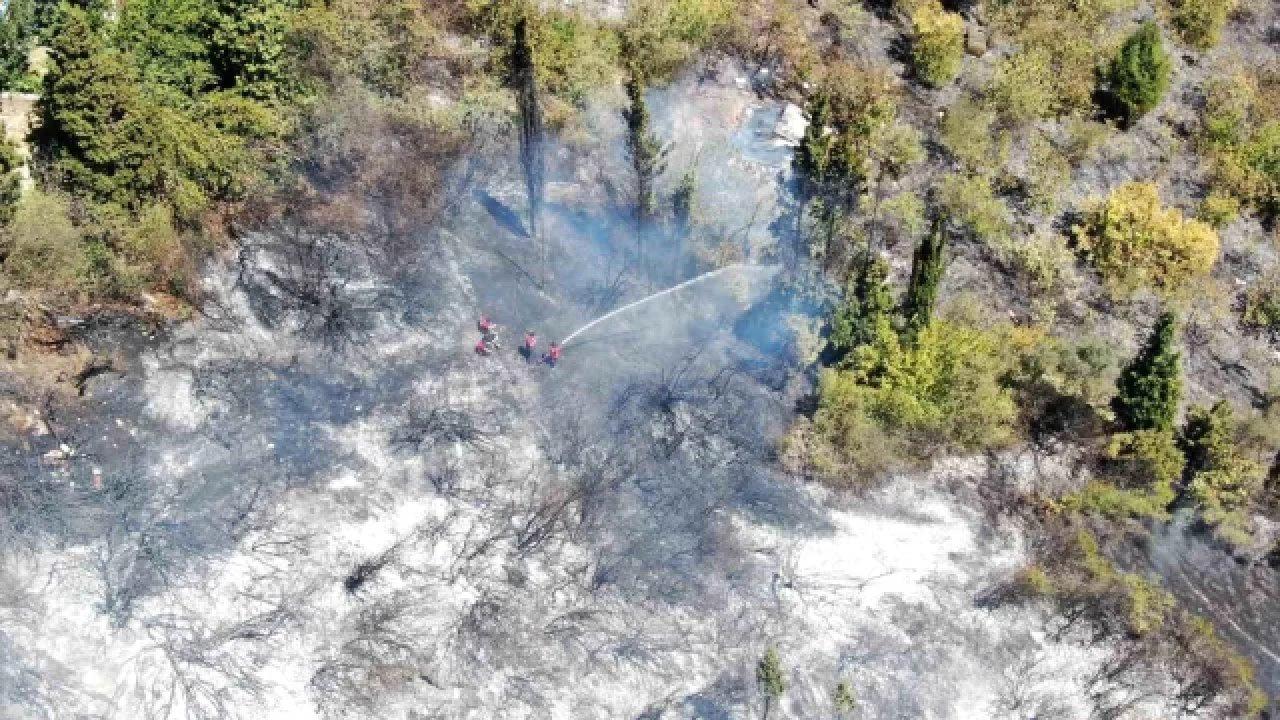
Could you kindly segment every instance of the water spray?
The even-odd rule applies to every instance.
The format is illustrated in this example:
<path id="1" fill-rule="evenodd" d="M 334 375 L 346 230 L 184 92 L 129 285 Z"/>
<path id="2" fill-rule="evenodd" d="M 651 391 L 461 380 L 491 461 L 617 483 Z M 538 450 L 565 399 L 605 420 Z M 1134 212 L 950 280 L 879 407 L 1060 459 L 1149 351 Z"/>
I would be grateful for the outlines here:
<path id="1" fill-rule="evenodd" d="M 727 272 L 753 267 L 764 267 L 747 263 L 736 263 L 698 276 L 667 289 L 657 292 L 616 309 L 592 321 L 577 329 L 567 336 L 560 345 L 565 348 L 574 338 L 598 324 L 640 305 Z"/>

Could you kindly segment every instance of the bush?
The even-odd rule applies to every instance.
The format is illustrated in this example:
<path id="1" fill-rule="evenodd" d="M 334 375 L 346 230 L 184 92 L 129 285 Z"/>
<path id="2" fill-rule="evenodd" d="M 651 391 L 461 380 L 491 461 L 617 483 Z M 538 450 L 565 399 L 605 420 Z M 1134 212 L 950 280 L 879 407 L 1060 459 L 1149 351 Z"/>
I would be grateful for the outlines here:
<path id="1" fill-rule="evenodd" d="M 1232 195 L 1216 189 L 1209 193 L 1202 202 L 1197 214 L 1198 218 L 1214 228 L 1219 230 L 1227 226 L 1238 217 L 1241 207 L 1240 201 Z"/>
<path id="2" fill-rule="evenodd" d="M 1017 413 L 1011 392 L 1001 381 L 1010 364 L 1000 334 L 938 319 L 920 331 L 912 348 L 902 348 L 893 333 L 883 333 L 874 343 L 854 353 L 849 370 L 829 370 L 823 373 L 819 391 L 819 408 L 813 420 L 813 434 L 829 448 L 834 467 L 875 465 L 859 456 L 886 447 L 914 452 L 921 459 L 938 446 L 950 446 L 967 451 L 1003 446 L 1013 439 L 1013 421 Z M 868 445 L 862 444 L 877 432 L 885 438 Z"/>
<path id="3" fill-rule="evenodd" d="M 1041 134 L 1036 133 L 1030 140 L 1030 154 L 1027 172 L 1020 180 L 1028 205 L 1033 209 L 1050 216 L 1055 212 L 1063 189 L 1071 179 L 1072 168 L 1069 159 L 1049 140 Z"/>
<path id="4" fill-rule="evenodd" d="M 915 192 L 903 191 L 882 202 L 880 206 L 886 238 L 885 244 L 889 247 L 893 247 L 900 241 L 913 241 L 925 231 L 928 225 L 926 218 L 927 209 L 923 200 Z"/>
<path id="5" fill-rule="evenodd" d="M 1157 188 L 1153 183 L 1131 182 L 1117 187 L 1104 201 L 1096 201 L 1086 209 L 1084 223 L 1075 227 L 1074 232 L 1079 248 L 1115 290 L 1126 294 L 1146 285 L 1166 294 L 1173 294 L 1194 277 L 1207 275 L 1216 260 L 1219 246 L 1218 234 L 1208 225 L 1197 220 L 1186 220 L 1178 209 L 1161 207 Z"/>
<path id="6" fill-rule="evenodd" d="M 1161 630 L 1173 619 L 1175 603 L 1171 595 L 1150 581 L 1137 574 L 1120 572 L 1103 554 L 1095 537 L 1086 530 L 1078 530 L 1064 537 L 1053 549 L 1053 555 L 1041 570 L 1038 586 L 1043 594 L 1054 598 L 1074 617 L 1087 619 L 1105 634 L 1117 634 L 1138 637 L 1148 636 Z M 1035 586 L 1023 585 L 1029 589 Z"/>
<path id="7" fill-rule="evenodd" d="M 576 14 L 549 13 L 534 25 L 532 42 L 539 80 L 547 91 L 578 106 L 584 103 L 589 90 L 612 83 L 618 76 L 617 66 L 620 56 L 620 49 L 616 34 L 605 27 L 591 22 Z"/>
<path id="8" fill-rule="evenodd" d="M 959 75 L 964 55 L 964 21 L 958 14 L 945 11 L 940 3 L 935 1 L 922 3 L 913 11 L 911 19 L 913 31 L 912 56 L 915 72 L 924 84 L 935 88 L 952 82 Z"/>
<path id="9" fill-rule="evenodd" d="M 994 126 L 996 118 L 994 112 L 968 99 L 963 99 L 948 109 L 940 125 L 940 139 L 943 145 L 967 172 L 977 174 L 990 174 L 1003 165 L 1007 149 L 1001 136 L 998 141 Z"/>
<path id="10" fill-rule="evenodd" d="M 622 32 L 622 42 L 625 56 L 644 64 L 639 70 L 654 83 L 668 79 L 699 50 L 727 36 L 740 9 L 738 0 L 641 0 L 631 4 L 626 24 Z"/>
<path id="11" fill-rule="evenodd" d="M 1123 119 L 1128 123 L 1134 122 L 1156 106 L 1163 97 L 1169 86 L 1172 70 L 1171 62 L 1162 42 L 1159 28 L 1153 21 L 1147 21 L 1125 41 L 1112 61 L 1106 75 L 1110 93 L 1117 103 Z"/>
<path id="12" fill-rule="evenodd" d="M 1231 407 L 1225 402 L 1219 402 L 1209 409 L 1195 408 L 1189 411 L 1182 433 L 1182 440 L 1191 476 L 1187 494 L 1205 522 L 1219 538 L 1234 545 L 1245 546 L 1251 542 L 1251 525 L 1248 511 L 1263 487 L 1264 467 L 1240 454 L 1235 441 L 1236 426 Z"/>
<path id="13" fill-rule="evenodd" d="M 998 31 L 1015 39 L 1019 50 L 999 65 L 988 92 L 993 108 L 1007 120 L 1020 123 L 1070 112 L 1083 112 L 1092 110 L 1098 63 L 1102 52 L 1110 45 L 1108 35 L 1113 24 L 1107 21 L 1107 15 L 1133 4 L 1130 0 L 1110 1 L 1020 0 L 994 4 L 993 20 Z"/>
<path id="14" fill-rule="evenodd" d="M 31 191 L 19 204 L 8 228 L 0 231 L 7 251 L 3 266 L 5 274 L 19 287 L 50 290 L 68 294 L 76 294 L 86 285 L 89 274 L 89 261 L 82 244 L 83 235 L 70 219 L 68 201 L 60 196 Z"/>
<path id="15" fill-rule="evenodd" d="M 1201 50 L 1208 50 L 1217 44 L 1230 14 L 1237 4 L 1238 0 L 1167 0 L 1167 7 L 1174 28 L 1183 42 Z"/>
<path id="16" fill-rule="evenodd" d="M 989 179 L 979 175 L 965 175 L 953 173 L 942 178 L 938 191 L 939 203 L 950 220 L 978 238 L 989 242 L 998 243 L 1007 239 L 1011 231 L 1011 222 L 1006 204 L 996 196 Z"/>
<path id="17" fill-rule="evenodd" d="M 1280 273 L 1274 272 L 1255 281 L 1245 292 L 1242 310 L 1242 320 L 1246 325 L 1274 332 L 1280 331 Z"/>
<path id="18" fill-rule="evenodd" d="M 1024 123 L 1053 115 L 1059 110 L 1059 99 L 1055 85 L 1049 51 L 1039 48 L 1028 48 L 1002 60 L 988 90 L 989 101 L 1002 116 L 1015 123 Z"/>
<path id="19" fill-rule="evenodd" d="M 21 196 L 21 181 L 18 171 L 22 163 L 15 145 L 7 139 L 4 124 L 0 122 L 0 227 L 4 226 L 12 219 Z"/>
<path id="20" fill-rule="evenodd" d="M 1060 295 L 1076 283 L 1075 257 L 1060 234 L 1049 231 L 1039 231 L 1029 237 L 992 242 L 992 247 L 1001 262 L 1013 270 L 1022 281 L 1033 298 L 1050 298 Z"/>
<path id="21" fill-rule="evenodd" d="M 1177 713 L 1193 707 L 1208 712 L 1214 717 L 1257 718 L 1268 700 L 1257 684 L 1254 666 L 1217 635 L 1210 622 L 1179 607 L 1171 594 L 1138 574 L 1121 572 L 1103 554 L 1096 537 L 1068 522 L 1052 528 L 1053 538 L 1041 548 L 1038 562 L 1024 570 L 1015 585 L 1021 596 L 1052 598 L 1069 624 L 1084 620 L 1102 636 L 1116 636 L 1132 641 L 1123 644 L 1113 667 L 1121 674 L 1124 666 L 1146 665 L 1167 668 L 1177 685 L 1170 690 Z"/>
<path id="22" fill-rule="evenodd" d="M 1099 514 L 1111 518 L 1125 517 L 1163 519 L 1168 517 L 1168 508 L 1176 497 L 1175 486 L 1180 479 L 1186 462 L 1173 433 L 1167 430 L 1145 430 L 1114 435 L 1107 448 L 1102 478 L 1092 481 L 1080 492 L 1063 499 L 1063 508 Z"/>
<path id="23" fill-rule="evenodd" d="M 1280 74 L 1273 77 L 1261 72 L 1256 76 L 1237 70 L 1225 72 L 1207 85 L 1200 134 L 1201 144 L 1212 162 L 1215 194 L 1225 198 L 1228 194 L 1242 203 L 1247 203 L 1270 218 L 1280 215 L 1280 106 L 1269 96 L 1280 92 Z"/>

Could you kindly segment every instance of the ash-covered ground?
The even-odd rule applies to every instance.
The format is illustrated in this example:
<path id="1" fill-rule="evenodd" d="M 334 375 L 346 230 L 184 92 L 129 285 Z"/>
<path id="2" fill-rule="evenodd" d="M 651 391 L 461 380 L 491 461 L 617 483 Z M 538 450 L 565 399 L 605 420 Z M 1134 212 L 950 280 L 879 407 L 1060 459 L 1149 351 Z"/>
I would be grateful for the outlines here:
<path id="1" fill-rule="evenodd" d="M 546 253 L 525 231 L 518 170 L 498 161 L 475 171 L 447 224 L 395 245 L 282 226 L 245 235 L 236 253 L 208 271 L 204 316 L 169 333 L 146 338 L 130 328 L 95 327 L 99 343 L 136 348 L 116 371 L 92 378 L 77 413 L 39 416 L 23 445 L 8 448 L 4 470 L 30 479 L 29 516 L 8 518 L 16 542 L 0 554 L 0 715 L 18 718 L 742 718 L 760 715 L 754 665 L 768 646 L 778 648 L 789 686 L 773 717 L 831 717 L 836 684 L 848 683 L 862 718 L 1086 718 L 1111 707 L 1132 718 L 1161 715 L 1159 671 L 1112 683 L 1105 646 L 1057 628 L 1045 609 L 988 603 L 989 594 L 1026 561 L 1022 533 L 991 511 L 996 479 L 1066 471 L 1049 458 L 960 458 L 843 501 L 780 473 L 773 454 L 808 383 L 786 347 L 773 223 L 790 153 L 774 132 L 783 109 L 760 100 L 728 71 L 655 95 L 656 121 L 674 138 L 669 175 L 697 164 L 704 247 L 662 246 L 658 236 L 640 242 L 607 177 L 621 174 L 620 127 L 612 108 L 593 114 L 599 146 L 555 148 Z M 577 337 L 556 369 L 525 361 L 514 350 L 525 328 L 538 329 L 543 347 L 606 311 L 708 270 L 707 252 L 744 265 L 620 315 Z M 475 355 L 476 319 L 487 311 L 503 326 L 503 347 L 489 358 Z"/>

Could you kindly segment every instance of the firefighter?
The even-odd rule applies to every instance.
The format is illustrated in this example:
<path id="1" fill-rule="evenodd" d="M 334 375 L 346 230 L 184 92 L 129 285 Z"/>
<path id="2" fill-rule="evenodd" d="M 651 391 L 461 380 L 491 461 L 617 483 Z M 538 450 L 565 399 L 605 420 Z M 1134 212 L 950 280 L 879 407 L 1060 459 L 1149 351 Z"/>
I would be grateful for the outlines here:
<path id="1" fill-rule="evenodd" d="M 555 342 L 552 342 L 547 353 L 543 355 L 543 360 L 550 368 L 555 368 L 561 356 L 561 348 L 559 344 Z"/>
<path id="2" fill-rule="evenodd" d="M 537 343 L 537 338 L 536 333 L 532 330 L 527 330 L 525 336 L 522 352 L 527 362 L 532 362 Z"/>
<path id="3" fill-rule="evenodd" d="M 490 350 L 498 349 L 497 334 L 500 327 L 495 323 L 486 314 L 481 316 L 477 326 L 485 343 L 488 345 Z"/>

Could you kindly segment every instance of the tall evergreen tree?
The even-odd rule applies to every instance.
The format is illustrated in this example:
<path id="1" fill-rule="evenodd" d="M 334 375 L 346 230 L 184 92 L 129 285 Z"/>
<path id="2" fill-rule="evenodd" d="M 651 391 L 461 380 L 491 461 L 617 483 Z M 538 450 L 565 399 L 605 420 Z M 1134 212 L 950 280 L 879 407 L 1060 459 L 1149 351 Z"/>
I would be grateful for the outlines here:
<path id="1" fill-rule="evenodd" d="M 767 720 L 774 705 L 785 691 L 786 686 L 780 659 L 775 649 L 770 647 L 766 651 L 758 663 L 756 673 L 758 688 L 764 702 L 763 719 Z"/>
<path id="2" fill-rule="evenodd" d="M 27 58 L 35 39 L 36 30 L 34 6 L 32 0 L 8 0 L 7 7 L 0 11 L 0 91 L 11 90 L 22 80 L 27 71 Z"/>
<path id="3" fill-rule="evenodd" d="M 211 48 L 207 30 L 212 10 L 206 0 L 132 0 L 124 6 L 114 32 L 118 47 L 132 54 L 143 78 L 153 89 L 170 88 L 178 92 L 171 96 L 182 105 L 199 94 L 216 88 L 220 82 L 211 63 Z"/>
<path id="4" fill-rule="evenodd" d="M 628 106 L 624 111 L 624 118 L 627 124 L 627 146 L 631 159 L 635 178 L 637 218 L 643 226 L 655 220 L 657 212 L 656 179 L 665 169 L 666 149 L 651 130 L 649 112 L 644 96 L 645 86 L 643 74 L 633 62 L 630 77 L 627 84 Z"/>
<path id="5" fill-rule="evenodd" d="M 530 234 L 536 239 L 540 236 L 539 222 L 543 200 L 545 168 L 545 161 L 542 147 L 543 129 L 543 118 L 538 95 L 536 69 L 533 52 L 528 33 L 527 17 L 521 16 L 515 23 L 512 57 L 512 85 L 516 94 L 520 118 L 520 132 L 519 141 L 521 162 L 524 171 L 528 201 Z"/>
<path id="6" fill-rule="evenodd" d="M 678 243 L 682 244 L 689 239 L 693 231 L 694 215 L 696 199 L 696 173 L 691 170 L 684 174 L 672 197 L 673 227 L 674 237 Z"/>
<path id="7" fill-rule="evenodd" d="M 116 183 L 114 176 L 125 163 L 125 150 L 118 142 L 122 127 L 136 109 L 138 98 L 137 76 L 121 54 L 109 48 L 90 13 L 63 3 L 54 22 L 59 30 L 53 35 L 50 50 L 52 66 L 44 79 L 44 88 L 39 108 L 40 122 L 36 132 L 38 143 L 52 153 L 57 181 L 107 199 L 114 194 Z"/>
<path id="8" fill-rule="evenodd" d="M 664 172 L 667 150 L 651 130 L 649 111 L 644 97 L 645 87 L 644 76 L 637 63 L 631 63 L 630 77 L 627 83 L 628 105 L 622 112 L 627 125 L 627 146 L 633 170 L 636 198 L 637 250 L 638 262 L 645 271 L 650 271 L 646 248 L 646 237 L 652 230 L 658 214 L 658 204 L 655 186 L 658 176 Z"/>
<path id="9" fill-rule="evenodd" d="M 214 0 L 208 18 L 208 31 L 211 64 L 222 88 L 236 90 L 250 98 L 266 101 L 278 100 L 288 95 L 287 49 L 288 9 L 283 0 Z"/>
<path id="10" fill-rule="evenodd" d="M 883 259 L 876 258 L 862 266 L 861 271 L 852 279 L 843 303 L 834 316 L 830 338 L 832 362 L 839 363 L 853 350 L 873 343 L 880 334 L 892 328 L 893 296 L 887 283 L 889 268 Z"/>
<path id="11" fill-rule="evenodd" d="M 1180 357 L 1175 347 L 1175 317 L 1166 311 L 1158 319 L 1144 346 L 1136 357 L 1125 367 L 1117 381 L 1118 392 L 1112 402 L 1112 407 L 1121 425 L 1128 431 L 1145 430 L 1173 430 L 1182 390 L 1179 362 Z"/>
<path id="12" fill-rule="evenodd" d="M 830 132 L 831 114 L 830 99 L 827 93 L 820 90 L 806 100 L 805 114 L 807 122 L 804 135 L 793 156 L 792 162 L 796 199 L 796 233 L 798 238 L 805 238 L 805 220 L 811 203 L 821 194 L 826 182 L 827 170 L 830 163 L 834 140 L 834 134 Z"/>
<path id="13" fill-rule="evenodd" d="M 908 342 L 930 324 L 938 292 L 938 287 L 944 271 L 945 227 L 945 219 L 940 216 L 934 220 L 933 229 L 920 241 L 914 253 L 912 271 L 904 305 L 904 332 Z"/>
<path id="14" fill-rule="evenodd" d="M 1125 41 L 1108 68 L 1107 79 L 1111 94 L 1115 99 L 1126 123 L 1132 123 L 1157 105 L 1169 87 L 1172 70 L 1172 64 L 1163 46 L 1159 28 L 1154 21 L 1147 21 Z"/>

